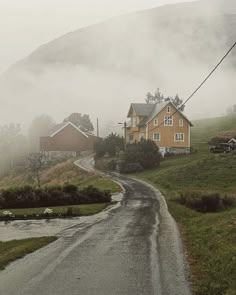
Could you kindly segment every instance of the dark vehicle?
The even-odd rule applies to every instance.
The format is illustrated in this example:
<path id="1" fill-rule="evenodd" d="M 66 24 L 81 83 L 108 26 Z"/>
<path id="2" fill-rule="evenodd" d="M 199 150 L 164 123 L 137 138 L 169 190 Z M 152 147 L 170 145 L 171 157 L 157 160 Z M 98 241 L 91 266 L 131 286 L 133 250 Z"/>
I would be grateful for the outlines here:
<path id="1" fill-rule="evenodd" d="M 215 153 L 229 153 L 231 151 L 231 147 L 230 144 L 226 143 L 219 143 L 215 145 L 210 147 L 210 152 Z"/>

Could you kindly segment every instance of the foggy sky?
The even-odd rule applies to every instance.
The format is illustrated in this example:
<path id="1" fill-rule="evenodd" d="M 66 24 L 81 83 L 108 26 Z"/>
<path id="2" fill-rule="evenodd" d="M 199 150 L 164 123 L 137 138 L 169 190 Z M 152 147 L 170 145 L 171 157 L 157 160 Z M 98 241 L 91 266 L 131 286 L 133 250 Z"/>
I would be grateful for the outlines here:
<path id="1" fill-rule="evenodd" d="M 84 26 L 99 22 L 111 17 L 129 12 L 140 10 L 167 4 L 181 2 L 189 2 L 194 0 L 122 0 L 118 1 L 114 0 L 49 0 L 19 0 L 0 0 L 0 38 L 1 42 L 0 65 L 0 73 L 6 70 L 12 64 L 28 55 L 39 46 L 57 37 Z"/>
<path id="2" fill-rule="evenodd" d="M 147 91 L 154 91 L 158 86 L 165 95 L 173 96 L 177 93 L 185 100 L 227 50 L 223 37 L 218 43 L 216 36 L 219 30 L 225 32 L 216 25 L 214 7 L 218 13 L 217 2 L 224 5 L 223 0 L 203 0 L 193 14 L 208 19 L 210 25 L 201 29 L 201 22 L 191 26 L 179 27 L 179 32 L 175 32 L 175 22 L 169 27 L 161 27 L 159 37 L 163 46 L 159 46 L 159 41 L 154 38 L 153 23 L 153 18 L 146 12 L 129 16 L 115 18 L 103 24 L 92 27 L 91 32 L 87 29 L 81 30 L 87 34 L 84 41 L 78 30 L 72 34 L 67 33 L 114 16 L 126 13 L 164 4 L 191 1 L 163 0 L 123 0 L 119 1 L 107 0 L 87 0 L 86 4 L 80 0 L 54 0 L 48 1 L 22 0 L 15 4 L 11 1 L 0 0 L 0 35 L 1 39 L 0 72 L 5 70 L 8 66 L 30 54 L 39 46 L 53 40 L 52 44 L 43 46 L 27 59 L 30 67 L 18 64 L 5 74 L 0 76 L 0 124 L 15 122 L 21 124 L 25 131 L 34 117 L 43 114 L 48 114 L 59 123 L 72 112 L 77 112 L 89 114 L 94 124 L 99 117 L 101 130 L 111 126 L 113 131 L 121 131 L 121 127 L 116 123 L 125 121 L 130 102 L 144 102 Z M 235 102 L 235 71 L 229 71 L 226 62 L 193 98 L 187 106 L 185 113 L 191 120 L 204 117 L 212 117 L 225 114 L 226 108 Z M 196 25 L 200 25 L 201 39 L 195 38 L 197 50 L 195 57 L 192 48 L 186 40 L 191 38 L 200 30 Z M 105 36 L 103 45 L 109 44 L 109 53 L 99 50 L 98 36 Z M 211 40 L 212 35 L 214 52 L 210 56 L 208 46 L 200 46 Z M 137 25 L 142 27 L 141 35 L 130 36 L 136 31 Z M 84 63 L 79 60 L 77 47 L 82 45 L 81 51 Z M 167 10 L 169 19 L 180 22 L 171 16 L 170 8 L 161 10 Z M 181 14 L 184 20 L 190 16 L 181 9 Z M 175 36 L 181 46 L 176 51 L 175 42 Z M 86 55 L 89 51 L 86 47 L 95 49 L 91 55 Z M 136 23 L 131 20 L 141 14 Z M 119 71 L 124 66 L 128 66 L 125 71 Z M 56 58 L 56 64 L 49 61 Z M 64 37 L 54 40 L 65 33 Z M 34 65 L 33 60 L 40 61 Z M 65 62 L 57 62 L 62 58 Z M 228 66 L 232 59 L 228 58 Z M 234 0 L 229 0 L 235 6 Z M 69 62 L 74 57 L 76 61 Z M 222 96 L 225 100 L 222 106 Z M 111 65 L 107 69 L 104 65 Z M 39 62 L 45 60 L 50 62 Z"/>

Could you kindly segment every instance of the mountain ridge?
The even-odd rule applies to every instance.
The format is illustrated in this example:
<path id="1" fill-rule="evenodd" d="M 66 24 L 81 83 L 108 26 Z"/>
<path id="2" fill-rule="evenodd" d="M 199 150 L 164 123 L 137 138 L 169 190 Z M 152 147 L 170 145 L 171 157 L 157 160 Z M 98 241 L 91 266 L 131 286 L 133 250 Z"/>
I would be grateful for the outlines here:
<path id="1" fill-rule="evenodd" d="M 117 110 L 117 120 L 123 119 L 129 103 L 144 100 L 146 91 L 153 91 L 158 87 L 167 95 L 174 95 L 178 92 L 183 98 L 187 95 L 224 54 L 236 39 L 236 4 L 232 1 L 217 1 L 209 0 L 169 5 L 137 12 L 109 19 L 101 23 L 77 30 L 64 35 L 41 46 L 26 58 L 11 67 L 0 79 L 0 92 L 3 102 L 8 109 L 14 104 L 25 107 L 32 106 L 32 115 L 48 112 L 59 120 L 75 110 L 90 113 L 93 118 L 97 116 L 105 116 L 106 120 L 110 120 L 113 107 Z M 236 67 L 236 55 L 235 50 L 226 61 L 215 77 L 217 83 L 210 82 L 198 99 L 204 104 L 208 113 L 213 102 L 205 102 L 209 95 L 218 98 L 214 100 L 215 107 L 214 112 L 219 114 L 222 110 L 220 103 L 220 97 L 227 91 L 228 97 L 227 104 L 233 104 L 230 95 L 235 88 L 233 84 L 233 77 Z M 196 102 L 189 106 L 190 115 L 199 116 L 202 112 Z M 59 115 L 54 109 L 59 100 L 60 110 Z M 218 83 L 223 80 L 220 74 L 224 76 L 225 83 Z M 40 104 L 45 101 L 47 106 Z"/>

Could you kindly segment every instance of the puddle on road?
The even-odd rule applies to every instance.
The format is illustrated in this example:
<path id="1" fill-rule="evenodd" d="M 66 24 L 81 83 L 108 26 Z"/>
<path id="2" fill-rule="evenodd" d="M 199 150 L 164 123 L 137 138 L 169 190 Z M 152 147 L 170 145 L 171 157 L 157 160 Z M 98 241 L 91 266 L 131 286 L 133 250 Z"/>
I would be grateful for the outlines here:
<path id="1" fill-rule="evenodd" d="M 124 196 L 120 193 L 112 196 L 112 200 L 119 203 L 109 207 L 103 211 L 95 215 L 91 216 L 78 217 L 70 219 L 62 219 L 40 220 L 27 220 L 4 222 L 0 222 L 0 241 L 5 241 L 23 239 L 35 237 L 50 236 L 69 236 L 79 230 L 102 220 L 105 219 L 110 211 L 120 207 L 120 202 Z"/>

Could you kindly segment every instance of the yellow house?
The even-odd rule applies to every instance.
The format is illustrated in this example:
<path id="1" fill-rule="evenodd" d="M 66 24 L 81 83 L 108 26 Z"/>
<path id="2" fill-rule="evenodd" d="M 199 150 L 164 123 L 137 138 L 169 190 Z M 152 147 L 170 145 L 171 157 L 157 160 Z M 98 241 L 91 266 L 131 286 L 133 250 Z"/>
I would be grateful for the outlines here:
<path id="1" fill-rule="evenodd" d="M 192 124 L 182 112 L 176 108 L 176 106 L 170 101 L 154 104 L 138 103 L 132 103 L 127 116 L 131 121 L 127 124 L 126 135 L 126 142 L 129 143 L 137 142 L 143 139 L 149 139 L 154 141 L 159 147 L 160 151 L 163 155 L 168 152 L 179 154 L 182 153 L 190 153 L 191 142 L 190 131 Z"/>

